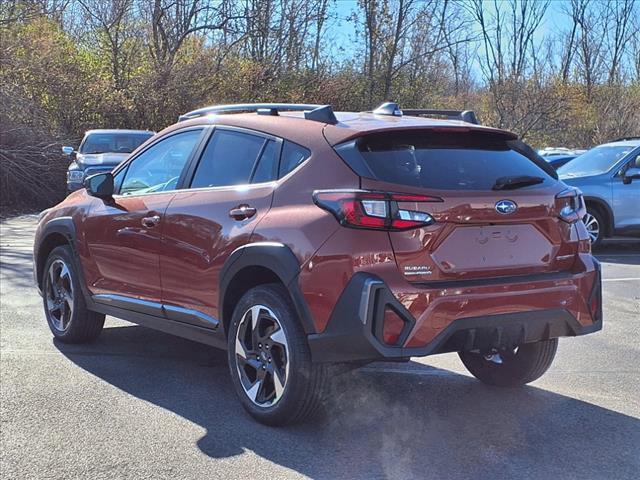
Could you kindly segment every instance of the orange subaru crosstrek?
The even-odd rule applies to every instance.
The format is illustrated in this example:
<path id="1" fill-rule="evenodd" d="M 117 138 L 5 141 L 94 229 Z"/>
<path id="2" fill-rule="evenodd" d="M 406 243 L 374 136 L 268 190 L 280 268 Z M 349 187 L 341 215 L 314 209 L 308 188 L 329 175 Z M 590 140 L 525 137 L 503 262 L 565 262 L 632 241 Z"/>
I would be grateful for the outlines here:
<path id="1" fill-rule="evenodd" d="M 106 314 L 228 350 L 231 379 L 243 407 L 259 421 L 274 425 L 300 421 L 318 409 L 334 363 L 362 364 L 378 360 L 399 360 L 445 352 L 458 352 L 466 368 L 484 383 L 502 386 L 521 385 L 539 378 L 551 365 L 560 337 L 586 334 L 602 329 L 601 270 L 590 252 L 589 237 L 582 221 L 585 206 L 579 191 L 563 184 L 549 165 L 512 133 L 479 125 L 472 111 L 403 110 L 389 102 L 370 113 L 333 112 L 330 106 L 277 104 L 211 106 L 182 116 L 179 122 L 151 138 L 112 172 L 88 177 L 83 188 L 41 215 L 35 240 L 35 276 L 43 298 L 46 319 L 55 337 L 64 342 L 89 342 L 100 334 Z"/>

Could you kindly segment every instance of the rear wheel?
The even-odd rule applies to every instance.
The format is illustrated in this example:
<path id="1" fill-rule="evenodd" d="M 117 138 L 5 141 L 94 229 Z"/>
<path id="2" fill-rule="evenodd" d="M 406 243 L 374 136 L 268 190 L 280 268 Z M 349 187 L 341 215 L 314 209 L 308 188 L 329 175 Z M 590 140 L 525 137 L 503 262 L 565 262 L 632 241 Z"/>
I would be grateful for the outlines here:
<path id="1" fill-rule="evenodd" d="M 73 262 L 73 254 L 69 246 L 58 246 L 50 253 L 45 266 L 42 280 L 44 309 L 48 325 L 54 336 L 59 340 L 66 343 L 80 343 L 91 342 L 99 336 L 104 324 L 105 316 L 87 309 L 81 290 L 80 281 Z"/>
<path id="2" fill-rule="evenodd" d="M 591 244 L 593 248 L 597 248 L 601 243 L 604 236 L 605 219 L 600 210 L 588 204 L 587 208 L 587 212 L 583 218 L 584 223 L 590 238 Z"/>
<path id="3" fill-rule="evenodd" d="M 325 365 L 312 363 L 306 337 L 300 325 L 286 290 L 279 284 L 269 284 L 250 289 L 239 301 L 234 311 L 228 334 L 228 354 L 230 371 L 235 390 L 244 408 L 258 421 L 265 424 L 277 426 L 299 422 L 311 416 L 318 411 L 322 400 L 327 378 L 327 369 Z"/>
<path id="4" fill-rule="evenodd" d="M 459 355 L 463 363 L 470 373 L 485 384 L 507 387 L 524 385 L 541 377 L 551 365 L 557 351 L 558 339 L 551 339 L 546 341 L 524 344 L 514 349 L 503 349 L 487 354 L 471 352 L 460 352 Z"/>

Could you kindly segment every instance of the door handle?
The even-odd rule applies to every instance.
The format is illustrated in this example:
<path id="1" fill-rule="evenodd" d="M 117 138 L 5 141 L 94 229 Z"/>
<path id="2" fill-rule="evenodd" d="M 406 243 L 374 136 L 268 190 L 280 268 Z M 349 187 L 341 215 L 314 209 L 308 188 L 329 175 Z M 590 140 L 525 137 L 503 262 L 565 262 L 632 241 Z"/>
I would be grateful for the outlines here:
<path id="1" fill-rule="evenodd" d="M 252 207 L 248 205 L 241 205 L 237 207 L 230 210 L 229 212 L 229 216 L 236 220 L 242 220 L 250 218 L 254 216 L 257 212 L 256 208 Z"/>
<path id="2" fill-rule="evenodd" d="M 144 217 L 141 222 L 144 227 L 147 228 L 152 228 L 156 226 L 160 221 L 160 216 L 158 215 L 148 217 Z"/>

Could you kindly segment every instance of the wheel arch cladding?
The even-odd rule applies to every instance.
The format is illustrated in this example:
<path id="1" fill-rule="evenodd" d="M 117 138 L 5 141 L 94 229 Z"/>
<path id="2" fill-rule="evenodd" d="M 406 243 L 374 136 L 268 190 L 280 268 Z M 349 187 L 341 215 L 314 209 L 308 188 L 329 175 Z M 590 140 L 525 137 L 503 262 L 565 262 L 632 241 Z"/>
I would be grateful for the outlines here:
<path id="1" fill-rule="evenodd" d="M 595 206 L 605 217 L 605 226 L 604 224 L 605 235 L 611 235 L 613 231 L 614 227 L 614 216 L 613 212 L 611 208 L 607 202 L 597 197 L 586 196 L 584 200 L 588 210 L 589 205 Z"/>
<path id="2" fill-rule="evenodd" d="M 36 280 L 39 288 L 42 288 L 42 277 L 44 268 L 47 260 L 51 252 L 57 247 L 63 245 L 68 245 L 74 250 L 75 227 L 73 221 L 70 217 L 61 217 L 49 221 L 43 228 L 41 239 L 36 247 L 34 262 L 35 260 Z"/>
<path id="3" fill-rule="evenodd" d="M 245 245 L 235 250 L 228 258 L 220 273 L 219 298 L 219 313 L 222 317 L 223 328 L 226 334 L 236 304 L 249 289 L 266 283 L 280 283 L 285 287 L 296 310 L 297 315 L 306 334 L 315 333 L 315 328 L 311 314 L 298 284 L 298 275 L 300 271 L 300 263 L 289 247 L 280 243 L 270 242 L 258 242 Z"/>

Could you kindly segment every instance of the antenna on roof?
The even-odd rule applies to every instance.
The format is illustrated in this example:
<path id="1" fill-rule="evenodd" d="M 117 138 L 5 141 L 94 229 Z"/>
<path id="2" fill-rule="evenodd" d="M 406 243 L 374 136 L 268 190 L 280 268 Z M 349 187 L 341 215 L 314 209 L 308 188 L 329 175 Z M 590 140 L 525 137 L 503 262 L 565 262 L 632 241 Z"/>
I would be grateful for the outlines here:
<path id="1" fill-rule="evenodd" d="M 334 125 L 338 123 L 338 121 L 330 105 L 326 105 L 310 111 L 305 111 L 304 114 L 305 119 Z"/>
<path id="2" fill-rule="evenodd" d="M 402 116 L 403 112 L 400 108 L 398 104 L 394 102 L 385 102 L 375 109 L 372 113 L 378 115 L 383 115 Z"/>

